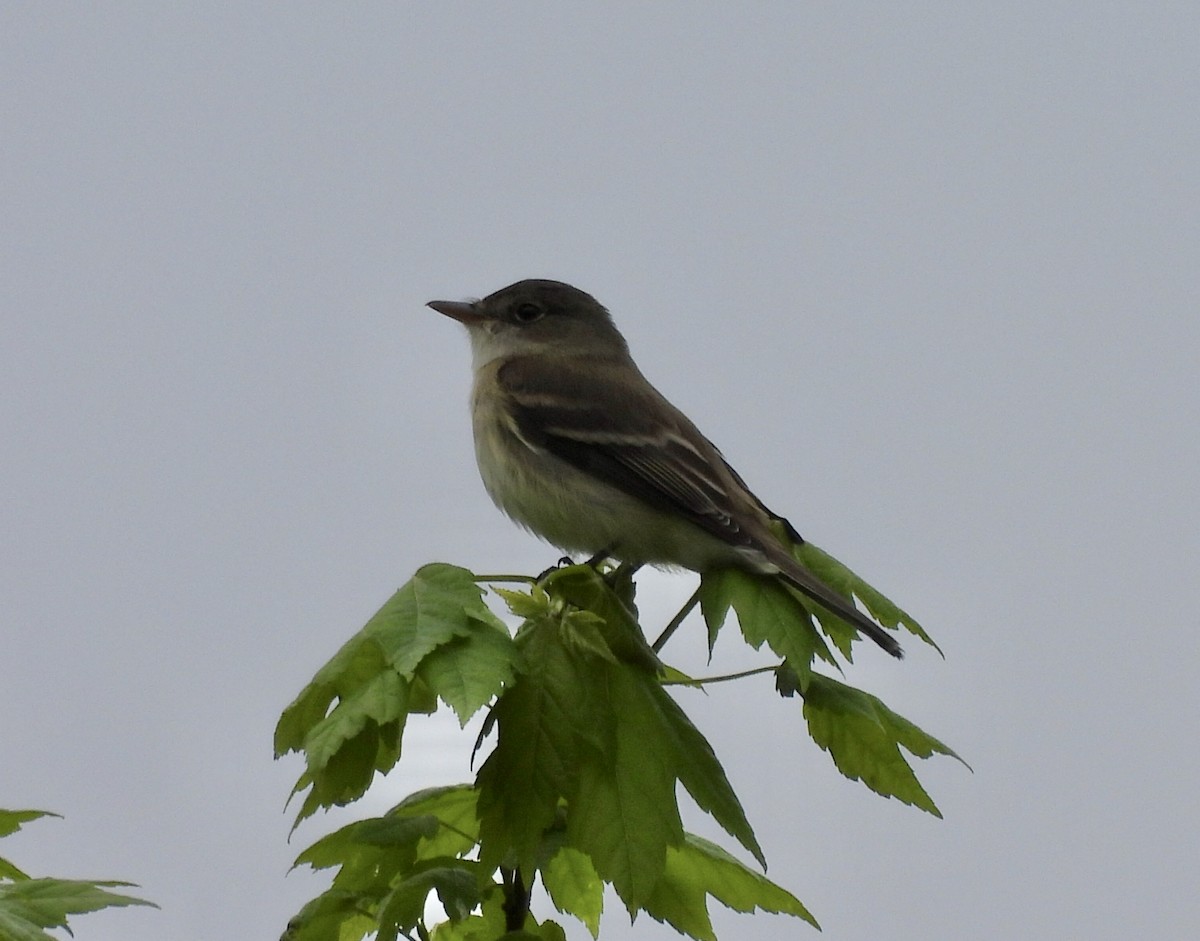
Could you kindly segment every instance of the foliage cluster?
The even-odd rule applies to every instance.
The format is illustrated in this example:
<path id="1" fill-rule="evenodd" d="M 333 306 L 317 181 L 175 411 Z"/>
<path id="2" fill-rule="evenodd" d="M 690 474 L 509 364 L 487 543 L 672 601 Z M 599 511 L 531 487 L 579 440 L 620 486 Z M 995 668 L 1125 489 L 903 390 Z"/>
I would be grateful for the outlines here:
<path id="1" fill-rule="evenodd" d="M 699 605 L 712 646 L 732 610 L 748 644 L 771 649 L 779 693 L 800 698 L 809 733 L 842 773 L 877 792 L 938 814 L 906 757 L 954 753 L 872 696 L 812 669 L 817 660 L 837 668 L 834 650 L 851 659 L 854 628 L 772 579 L 731 571 L 707 573 L 689 604 L 652 646 L 639 626 L 631 573 L 576 564 L 554 570 L 518 591 L 453 565 L 424 566 L 319 671 L 282 715 L 275 732 L 276 753 L 302 752 L 306 764 L 292 794 L 301 798 L 297 824 L 320 809 L 353 802 L 400 760 L 406 721 L 445 704 L 464 724 L 481 709 L 487 713 L 476 749 L 495 738 L 473 781 L 414 793 L 380 817 L 356 821 L 320 839 L 298 856 L 297 865 L 336 870 L 329 889 L 305 905 L 288 926 L 285 941 L 356 941 L 373 932 L 383 941 L 401 937 L 455 941 L 565 937 L 561 924 L 529 914 L 531 892 L 538 879 L 557 912 L 576 918 L 597 938 L 605 886 L 611 886 L 632 918 L 641 912 L 701 941 L 715 938 L 708 910 L 709 897 L 739 912 L 770 911 L 817 923 L 798 898 L 719 846 L 684 830 L 677 798 L 680 787 L 763 869 L 766 860 L 743 809 L 710 745 L 668 692 L 673 684 L 704 685 L 663 664 L 658 652 L 688 612 Z M 912 618 L 819 549 L 803 545 L 801 559 L 837 590 L 858 598 L 880 622 L 931 642 Z M 486 584 L 521 622 L 513 634 L 485 601 Z M 426 921 L 434 897 L 447 917 L 438 924 Z"/>
<path id="2" fill-rule="evenodd" d="M 0 857 L 0 938 L 4 941 L 55 941 L 46 929 L 62 928 L 68 930 L 68 915 L 81 914 L 109 907 L 153 904 L 143 900 L 109 891 L 110 888 L 129 886 L 127 882 L 73 880 L 43 877 L 34 879 L 4 857 Z M 0 810 L 0 839 L 18 831 L 24 823 L 43 817 L 56 815 L 36 810 Z"/>

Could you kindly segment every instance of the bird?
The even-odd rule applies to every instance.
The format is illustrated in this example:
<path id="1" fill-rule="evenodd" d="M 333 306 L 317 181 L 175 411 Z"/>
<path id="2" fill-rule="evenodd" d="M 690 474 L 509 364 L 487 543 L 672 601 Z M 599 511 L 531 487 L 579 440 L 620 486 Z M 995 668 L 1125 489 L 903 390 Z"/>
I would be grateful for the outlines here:
<path id="1" fill-rule="evenodd" d="M 859 630 L 892 656 L 903 657 L 902 647 L 893 636 L 803 565 L 791 550 L 805 542 L 793 525 L 760 501 L 710 440 L 642 375 L 608 310 L 591 295 L 561 281 L 527 278 L 474 301 L 433 300 L 427 306 L 467 327 L 474 375 L 471 399 L 474 445 L 480 475 L 491 500 L 515 522 L 562 550 L 638 565 L 680 567 L 701 573 L 725 567 L 779 579 Z"/>

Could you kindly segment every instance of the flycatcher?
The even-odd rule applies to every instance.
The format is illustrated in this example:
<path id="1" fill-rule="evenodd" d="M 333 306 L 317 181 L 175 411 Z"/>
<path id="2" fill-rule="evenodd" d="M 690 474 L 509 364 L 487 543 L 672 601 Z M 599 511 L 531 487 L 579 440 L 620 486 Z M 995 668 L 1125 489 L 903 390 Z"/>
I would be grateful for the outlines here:
<path id="1" fill-rule="evenodd" d="M 797 561 L 778 529 L 797 545 L 804 542 L 792 525 L 760 502 L 706 436 L 643 377 L 606 308 L 587 293 L 555 280 L 524 280 L 474 302 L 432 301 L 427 306 L 466 325 L 472 346 L 474 375 L 472 406 L 475 449 L 480 473 L 493 502 L 515 521 L 564 551 L 606 556 L 626 562 L 679 566 L 700 572 L 727 566 L 778 577 L 866 635 L 893 656 L 902 657 L 901 647 L 891 635 Z"/>

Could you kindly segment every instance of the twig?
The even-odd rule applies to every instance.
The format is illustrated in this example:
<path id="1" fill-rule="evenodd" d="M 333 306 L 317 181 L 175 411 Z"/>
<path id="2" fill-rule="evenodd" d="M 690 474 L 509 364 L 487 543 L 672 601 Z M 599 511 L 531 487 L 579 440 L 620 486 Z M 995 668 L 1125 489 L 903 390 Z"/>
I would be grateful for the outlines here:
<path id="1" fill-rule="evenodd" d="M 651 646 L 654 652 L 658 653 L 695 607 L 699 601 L 700 589 L 698 586 L 692 595 Z"/>
<path id="2" fill-rule="evenodd" d="M 525 885 L 519 868 L 508 869 L 501 867 L 505 898 L 502 907 L 505 914 L 506 932 L 522 931 L 529 911 L 530 893 Z"/>

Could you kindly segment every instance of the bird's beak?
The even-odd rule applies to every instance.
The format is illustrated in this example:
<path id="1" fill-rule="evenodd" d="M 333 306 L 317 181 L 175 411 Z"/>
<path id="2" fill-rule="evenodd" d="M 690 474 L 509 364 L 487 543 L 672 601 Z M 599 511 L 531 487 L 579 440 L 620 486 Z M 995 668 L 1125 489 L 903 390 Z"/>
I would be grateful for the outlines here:
<path id="1" fill-rule="evenodd" d="M 469 326 L 479 323 L 486 318 L 478 310 L 475 304 L 466 302 L 435 300 L 428 302 L 427 306 L 440 313 Z"/>

